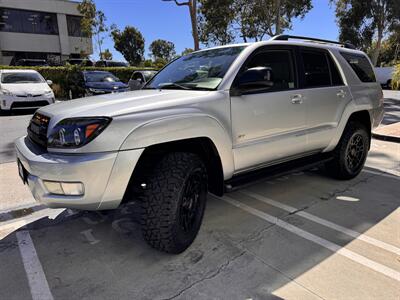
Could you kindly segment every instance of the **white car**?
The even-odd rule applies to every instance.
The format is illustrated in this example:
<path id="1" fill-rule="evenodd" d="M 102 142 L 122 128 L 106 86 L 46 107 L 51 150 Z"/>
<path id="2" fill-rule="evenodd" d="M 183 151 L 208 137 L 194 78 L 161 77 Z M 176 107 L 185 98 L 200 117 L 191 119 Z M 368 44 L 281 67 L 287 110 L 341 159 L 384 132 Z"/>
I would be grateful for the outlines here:
<path id="1" fill-rule="evenodd" d="M 53 82 L 49 80 L 46 81 L 37 71 L 31 70 L 0 70 L 0 110 L 9 111 L 19 109 L 27 109 L 36 108 L 54 103 L 55 99 L 54 94 L 50 86 Z"/>

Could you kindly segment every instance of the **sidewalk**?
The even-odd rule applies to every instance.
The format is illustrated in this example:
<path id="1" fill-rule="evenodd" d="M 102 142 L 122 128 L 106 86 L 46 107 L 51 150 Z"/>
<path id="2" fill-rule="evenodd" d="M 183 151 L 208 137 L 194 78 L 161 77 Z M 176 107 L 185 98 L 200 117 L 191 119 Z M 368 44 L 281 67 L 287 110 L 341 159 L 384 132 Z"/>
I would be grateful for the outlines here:
<path id="1" fill-rule="evenodd" d="M 388 125 L 379 127 L 372 132 L 372 137 L 381 140 L 393 142 L 400 143 L 400 122 L 399 122 Z"/>

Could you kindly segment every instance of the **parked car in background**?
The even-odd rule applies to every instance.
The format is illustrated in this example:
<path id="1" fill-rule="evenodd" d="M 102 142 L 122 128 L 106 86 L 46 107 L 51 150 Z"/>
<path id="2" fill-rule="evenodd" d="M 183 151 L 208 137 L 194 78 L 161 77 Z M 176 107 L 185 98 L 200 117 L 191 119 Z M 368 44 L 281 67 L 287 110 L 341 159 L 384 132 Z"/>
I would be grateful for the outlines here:
<path id="1" fill-rule="evenodd" d="M 139 90 L 154 76 L 157 72 L 158 71 L 150 70 L 140 70 L 133 72 L 133 73 L 128 83 L 130 91 L 131 90 Z"/>
<path id="2" fill-rule="evenodd" d="M 119 61 L 105 60 L 98 60 L 100 61 L 96 61 L 95 64 L 96 67 L 128 67 L 129 65 L 128 63 Z"/>
<path id="3" fill-rule="evenodd" d="M 377 67 L 375 68 L 375 72 L 377 79 L 377 81 L 384 87 L 391 88 L 392 77 L 394 72 L 394 67 Z"/>
<path id="4" fill-rule="evenodd" d="M 65 61 L 64 64 L 76 65 L 87 66 L 92 66 L 94 65 L 92 61 L 88 59 L 80 59 L 72 58 Z"/>
<path id="5" fill-rule="evenodd" d="M 17 66 L 49 66 L 48 62 L 44 59 L 20 59 L 14 64 Z"/>
<path id="6" fill-rule="evenodd" d="M 120 79 L 115 76 L 111 73 L 106 71 L 82 71 L 84 72 L 78 73 L 76 78 L 73 78 L 69 84 L 70 88 L 68 91 L 68 98 L 72 99 L 95 95 L 111 93 L 125 92 L 129 90 L 128 85 L 120 81 Z"/>
<path id="7" fill-rule="evenodd" d="M 50 86 L 52 83 L 50 80 L 46 81 L 37 71 L 31 70 L 8 70 L 0 70 L 0 110 L 8 111 L 18 109 L 27 109 L 36 108 L 50 104 L 55 102 L 54 94 Z"/>

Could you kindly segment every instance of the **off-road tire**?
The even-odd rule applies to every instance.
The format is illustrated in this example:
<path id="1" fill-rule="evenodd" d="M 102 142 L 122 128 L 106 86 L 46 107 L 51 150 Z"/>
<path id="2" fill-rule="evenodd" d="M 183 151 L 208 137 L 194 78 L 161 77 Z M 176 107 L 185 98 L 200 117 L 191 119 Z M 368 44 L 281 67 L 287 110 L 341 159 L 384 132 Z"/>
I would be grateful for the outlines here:
<path id="1" fill-rule="evenodd" d="M 195 154 L 182 152 L 174 152 L 166 155 L 158 162 L 146 176 L 145 182 L 145 186 L 140 195 L 141 211 L 141 225 L 143 237 L 149 245 L 161 251 L 176 254 L 180 253 L 187 249 L 192 243 L 197 235 L 203 218 L 207 196 L 207 174 L 205 166 L 199 157 Z M 192 226 L 188 230 L 182 223 L 182 219 L 185 212 L 192 209 L 192 203 L 197 203 L 195 213 L 191 213 Z M 189 184 L 196 186 L 197 193 L 188 193 Z M 193 201 L 189 199 L 188 194 L 198 194 Z M 192 184 L 195 180 L 196 184 Z"/>
<path id="2" fill-rule="evenodd" d="M 367 130 L 366 126 L 359 122 L 355 121 L 350 121 L 347 125 L 338 144 L 333 152 L 333 159 L 327 162 L 325 165 L 327 172 L 333 177 L 337 179 L 346 180 L 356 177 L 361 171 L 365 163 L 369 149 L 370 141 L 370 135 Z M 351 154 L 352 149 L 354 149 L 353 144 L 355 138 L 359 140 L 360 147 L 363 150 L 355 151 L 360 153 L 359 161 L 351 167 L 351 166 L 346 159 L 347 155 Z"/>

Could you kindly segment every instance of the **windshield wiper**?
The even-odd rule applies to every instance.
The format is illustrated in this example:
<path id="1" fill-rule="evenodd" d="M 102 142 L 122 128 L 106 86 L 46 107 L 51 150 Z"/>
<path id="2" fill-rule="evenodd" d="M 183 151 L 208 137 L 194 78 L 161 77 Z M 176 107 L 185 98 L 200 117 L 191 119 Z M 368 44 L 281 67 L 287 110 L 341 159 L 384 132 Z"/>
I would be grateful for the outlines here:
<path id="1" fill-rule="evenodd" d="M 162 83 L 157 86 L 160 89 L 177 88 L 187 90 L 188 90 L 192 89 L 188 87 L 177 83 Z"/>

